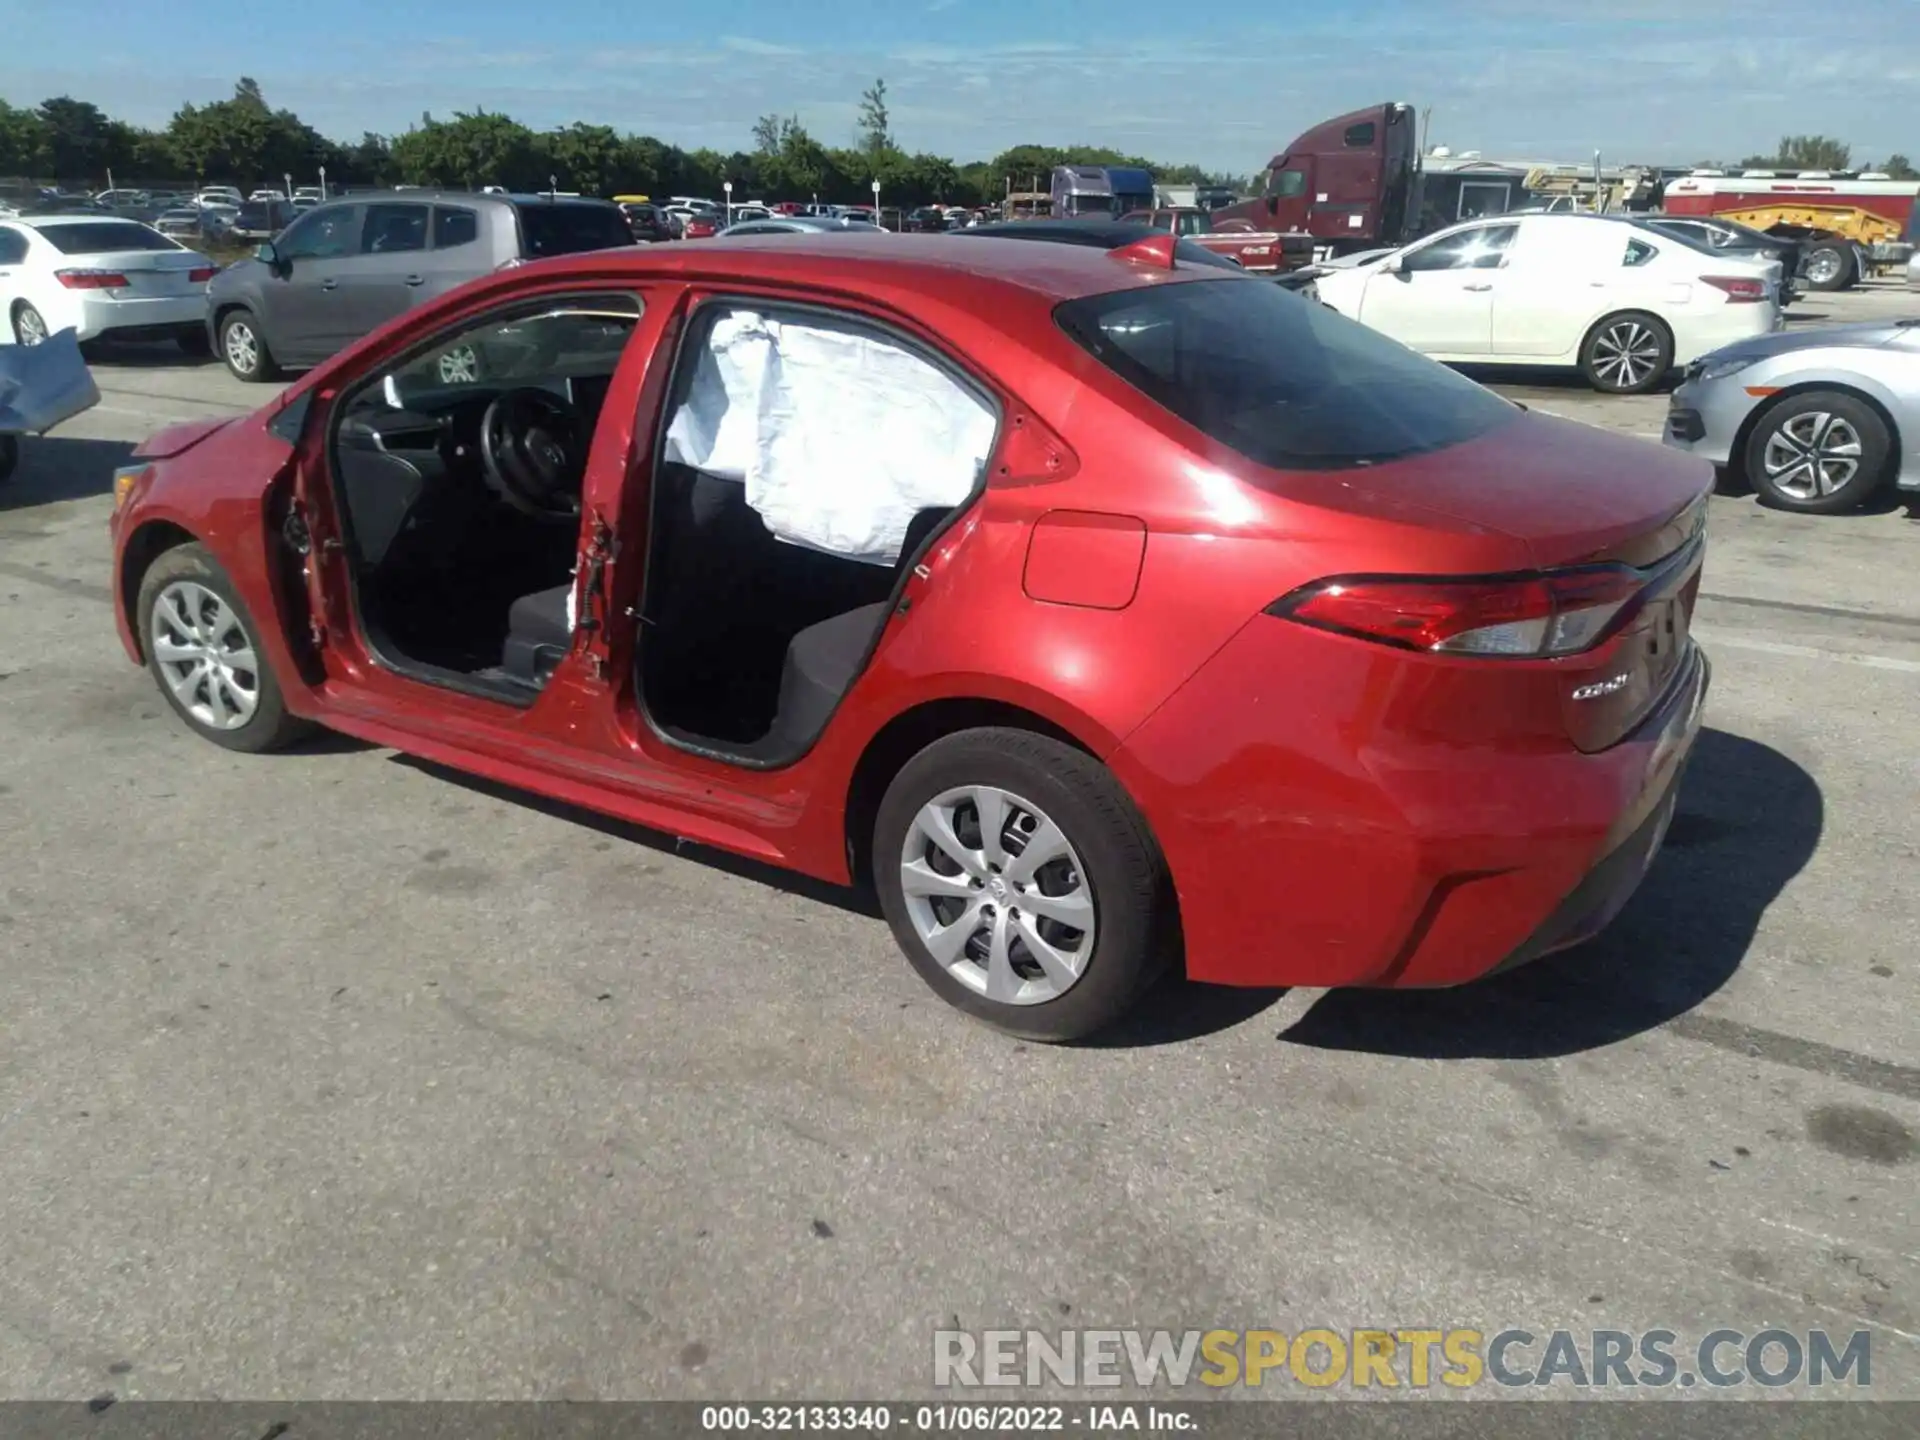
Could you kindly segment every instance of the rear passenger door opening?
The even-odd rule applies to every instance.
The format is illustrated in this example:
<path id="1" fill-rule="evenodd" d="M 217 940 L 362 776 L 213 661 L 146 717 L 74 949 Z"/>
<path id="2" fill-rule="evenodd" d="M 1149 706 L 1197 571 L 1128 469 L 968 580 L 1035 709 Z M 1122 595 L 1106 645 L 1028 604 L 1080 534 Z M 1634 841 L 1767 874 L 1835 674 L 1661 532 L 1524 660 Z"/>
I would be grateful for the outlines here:
<path id="1" fill-rule="evenodd" d="M 623 290 L 541 296 L 470 318 L 375 372 L 343 396 L 335 412 L 329 458 L 353 610 L 369 652 L 387 668 L 414 679 L 522 706 L 531 705 L 573 643 L 573 575 L 582 546 L 581 491 L 595 432 L 617 366 L 643 313 L 639 298 Z"/>
<path id="2" fill-rule="evenodd" d="M 1002 406 L 989 390 L 945 356 L 876 320 L 822 307 L 759 298 L 709 297 L 693 311 L 677 357 L 654 468 L 635 686 L 643 714 L 658 735 L 683 748 L 757 769 L 792 764 L 809 750 L 874 653 L 910 575 L 934 537 L 979 496 L 999 431 Z"/>

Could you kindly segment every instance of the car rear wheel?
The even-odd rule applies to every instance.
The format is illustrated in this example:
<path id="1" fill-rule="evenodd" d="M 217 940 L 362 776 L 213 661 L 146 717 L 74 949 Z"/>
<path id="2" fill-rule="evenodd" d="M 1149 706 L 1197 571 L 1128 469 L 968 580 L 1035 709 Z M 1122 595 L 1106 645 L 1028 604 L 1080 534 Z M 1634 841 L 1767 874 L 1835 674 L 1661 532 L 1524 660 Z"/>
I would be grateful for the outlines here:
<path id="1" fill-rule="evenodd" d="M 1808 251 L 1802 268 L 1804 277 L 1810 289 L 1823 292 L 1844 290 L 1856 282 L 1857 267 L 1852 246 L 1844 242 L 1820 244 Z"/>
<path id="2" fill-rule="evenodd" d="M 1603 318 L 1589 333 L 1580 350 L 1580 370 L 1592 388 L 1606 393 L 1627 395 L 1643 393 L 1658 384 L 1672 368 L 1673 337 L 1665 322 L 1646 312 L 1625 312 Z"/>
<path id="3" fill-rule="evenodd" d="M 244 382 L 265 382 L 277 377 L 277 369 L 255 317 L 247 310 L 235 310 L 222 317 L 219 328 L 220 353 L 230 372 Z"/>
<path id="4" fill-rule="evenodd" d="M 1856 397 L 1833 391 L 1810 391 L 1790 396 L 1763 413 L 1753 427 L 1745 449 L 1746 473 L 1764 503 L 1776 508 L 1814 514 L 1834 514 L 1853 509 L 1871 498 L 1885 481 L 1892 436 L 1878 411 Z"/>
<path id="5" fill-rule="evenodd" d="M 1161 969 L 1168 949 L 1171 909 L 1165 866 L 1142 817 L 1107 769 L 1085 753 L 1048 738 L 1015 729 L 983 728 L 955 733 L 928 746 L 905 765 L 886 792 L 875 821 L 873 867 L 883 911 L 910 962 L 929 986 L 952 1006 L 1006 1033 L 1044 1042 L 1065 1042 L 1092 1035 L 1122 1017 Z"/>
<path id="6" fill-rule="evenodd" d="M 15 344 L 22 346 L 39 345 L 49 338 L 49 328 L 43 316 L 29 303 L 21 300 L 13 309 L 11 321 Z"/>
<path id="7" fill-rule="evenodd" d="M 168 703 L 195 733 L 227 749 L 256 753 L 280 748 L 308 732 L 310 724 L 289 713 L 259 639 L 259 631 L 226 573 L 203 547 L 191 543 L 163 553 L 143 575 L 135 607 L 136 624 L 149 667 Z"/>

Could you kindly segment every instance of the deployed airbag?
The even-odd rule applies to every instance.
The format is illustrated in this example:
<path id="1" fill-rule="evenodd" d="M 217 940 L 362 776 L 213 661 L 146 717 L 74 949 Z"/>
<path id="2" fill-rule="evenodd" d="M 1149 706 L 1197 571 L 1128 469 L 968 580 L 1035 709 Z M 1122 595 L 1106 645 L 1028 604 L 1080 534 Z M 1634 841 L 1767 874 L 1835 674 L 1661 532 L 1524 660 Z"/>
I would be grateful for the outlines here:
<path id="1" fill-rule="evenodd" d="M 40 434 L 98 404 L 101 395 L 79 348 L 76 332 L 68 327 L 35 346 L 0 346 L 0 434 Z"/>
<path id="2" fill-rule="evenodd" d="M 971 494 L 990 451 L 998 421 L 992 408 L 927 359 L 860 328 L 821 320 L 792 321 L 736 310 L 711 325 L 690 388 L 668 427 L 665 458 L 717 477 L 744 483 L 747 501 L 776 538 L 880 566 L 897 563 L 910 522 L 921 509 L 957 507 Z"/>

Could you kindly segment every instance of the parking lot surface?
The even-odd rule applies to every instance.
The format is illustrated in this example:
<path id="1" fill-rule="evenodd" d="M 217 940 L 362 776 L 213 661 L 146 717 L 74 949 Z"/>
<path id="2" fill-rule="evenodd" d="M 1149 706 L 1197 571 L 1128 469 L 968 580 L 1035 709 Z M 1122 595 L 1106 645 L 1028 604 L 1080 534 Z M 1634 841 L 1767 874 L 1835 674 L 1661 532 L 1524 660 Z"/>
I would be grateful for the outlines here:
<path id="1" fill-rule="evenodd" d="M 920 986 L 881 923 L 852 899 L 342 740 L 271 758 L 231 755 L 187 735 L 113 635 L 106 528 L 110 467 L 160 423 L 257 406 L 264 392 L 156 349 L 101 363 L 102 405 L 25 451 L 22 472 L 0 496 L 0 1067 L 0 1396 L 400 1398 L 874 1397 L 928 1393 L 935 1328 L 1440 1326 L 1872 1331 L 1874 1394 L 1920 1399 L 1920 903 L 1907 872 L 1920 854 L 1920 529 L 1903 504 L 1818 520 L 1717 496 L 1698 633 L 1717 666 L 1707 721 L 1665 854 L 1624 916 L 1600 941 L 1490 982 L 1447 993 L 1230 992 L 1168 984 L 1133 1027 L 1096 1048 L 1016 1044 L 964 1022 Z M 1483 376 L 1536 409 L 1654 437 L 1665 399 L 1603 399 L 1568 383 Z M 1795 324 L 1920 310 L 1916 298 L 1884 286 L 1800 305 Z"/>

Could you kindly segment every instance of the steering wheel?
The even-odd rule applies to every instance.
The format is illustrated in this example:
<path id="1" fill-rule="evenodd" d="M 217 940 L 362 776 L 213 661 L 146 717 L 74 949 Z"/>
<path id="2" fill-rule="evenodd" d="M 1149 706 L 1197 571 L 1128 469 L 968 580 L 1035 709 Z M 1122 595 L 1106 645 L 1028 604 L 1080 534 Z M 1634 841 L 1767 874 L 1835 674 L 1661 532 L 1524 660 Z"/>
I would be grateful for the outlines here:
<path id="1" fill-rule="evenodd" d="M 544 389 L 525 387 L 504 391 L 487 406 L 480 425 L 480 451 L 484 472 L 491 485 L 509 505 L 527 515 L 544 520 L 577 520 L 581 510 L 580 490 L 584 466 L 583 422 L 574 404 Z"/>

